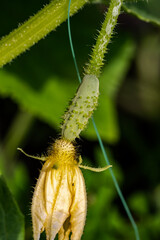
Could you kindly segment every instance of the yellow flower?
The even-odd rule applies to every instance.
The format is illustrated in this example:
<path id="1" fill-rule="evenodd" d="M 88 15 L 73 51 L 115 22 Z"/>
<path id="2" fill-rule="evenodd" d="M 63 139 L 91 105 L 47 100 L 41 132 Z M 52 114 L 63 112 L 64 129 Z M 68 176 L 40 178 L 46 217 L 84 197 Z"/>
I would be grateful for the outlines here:
<path id="1" fill-rule="evenodd" d="M 41 232 L 46 231 L 47 240 L 53 240 L 58 232 L 58 240 L 69 240 L 71 234 L 71 240 L 80 240 L 82 235 L 85 223 L 87 208 L 86 192 L 84 180 L 83 176 L 79 167 L 90 170 L 98 172 L 108 169 L 111 165 L 107 166 L 103 168 L 93 168 L 86 166 L 81 165 L 82 160 L 81 157 L 78 158 L 76 150 L 74 146 L 70 141 L 62 139 L 57 139 L 53 145 L 48 157 L 36 157 L 26 154 L 23 150 L 19 148 L 24 154 L 30 157 L 41 160 L 45 162 L 43 166 L 33 194 L 32 205 L 31 210 L 32 214 L 33 230 L 33 234 L 34 240 L 39 240 Z"/>
<path id="2" fill-rule="evenodd" d="M 87 205 L 85 185 L 82 173 L 78 166 L 78 162 L 76 160 L 76 152 L 73 144 L 65 140 L 60 139 L 56 141 L 53 145 L 53 149 L 50 154 L 47 158 L 45 163 L 41 171 L 34 193 L 32 203 L 32 212 L 33 230 L 34 240 L 40 240 L 40 234 L 44 229 L 46 232 L 47 240 L 53 240 L 58 232 L 59 240 L 65 240 L 69 239 L 70 232 L 71 234 L 72 232 L 71 239 L 78 240 L 80 239 L 83 232 L 86 216 Z"/>

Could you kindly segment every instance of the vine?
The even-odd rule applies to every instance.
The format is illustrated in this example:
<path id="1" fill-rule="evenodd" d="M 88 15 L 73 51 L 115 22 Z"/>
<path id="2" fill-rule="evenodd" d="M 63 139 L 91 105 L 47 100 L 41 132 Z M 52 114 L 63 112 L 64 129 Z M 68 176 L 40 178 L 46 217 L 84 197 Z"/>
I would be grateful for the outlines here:
<path id="1" fill-rule="evenodd" d="M 30 19 L 13 31 L 8 35 L 2 38 L 0 42 L 0 67 L 1 67 L 8 63 L 35 44 L 36 43 L 41 39 L 45 37 L 46 35 L 57 27 L 63 22 L 67 19 L 67 13 L 66 9 L 68 6 L 68 1 L 66 0 L 55 0 L 53 1 L 52 1 L 36 14 L 30 18 Z M 88 2 L 88 0 L 73 0 L 71 6 L 70 16 L 71 15 L 72 15 L 78 11 L 82 6 Z"/>

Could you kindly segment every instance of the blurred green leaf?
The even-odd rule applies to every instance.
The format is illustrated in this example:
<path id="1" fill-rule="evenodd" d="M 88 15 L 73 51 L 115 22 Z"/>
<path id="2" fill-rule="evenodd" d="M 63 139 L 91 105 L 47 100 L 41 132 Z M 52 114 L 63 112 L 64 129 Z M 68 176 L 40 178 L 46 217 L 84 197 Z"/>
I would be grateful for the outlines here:
<path id="1" fill-rule="evenodd" d="M 7 179 L 7 183 L 11 191 L 14 195 L 17 201 L 20 202 L 20 206 L 23 206 L 24 208 L 24 202 L 21 202 L 22 198 L 22 196 L 25 196 L 26 192 L 27 194 L 29 183 L 29 175 L 25 165 L 22 163 L 18 163 L 20 164 L 17 164 L 15 169 L 14 170 L 14 174 L 12 178 L 13 179 L 9 178 Z M 24 199 L 28 200 L 27 197 Z"/>
<path id="2" fill-rule="evenodd" d="M 24 218 L 18 207 L 5 182 L 2 176 L 0 175 L 0 220 L 0 239 L 3 240 L 12 240 L 10 239 L 19 240 L 23 240 L 24 238 Z"/>
<path id="3" fill-rule="evenodd" d="M 25 196 L 29 183 L 29 177 L 28 172 L 25 165 L 22 163 L 13 164 L 14 160 L 15 159 L 9 159 L 10 162 L 8 162 L 8 159 L 2 151 L 0 151 L 0 172 L 5 178 L 10 190 L 15 197 L 18 202 L 23 206 L 23 202 L 21 202 L 21 198 L 24 193 Z M 11 165 L 10 166 L 10 167 L 7 166 Z"/>
<path id="4" fill-rule="evenodd" d="M 128 2 L 126 1 L 123 6 L 125 10 L 129 13 L 133 14 L 134 15 L 140 19 L 144 21 L 149 22 L 156 24 L 160 26 L 160 1 L 158 0 L 150 0 L 146 1 L 146 0 L 144 1 Z"/>
<path id="5" fill-rule="evenodd" d="M 130 208 L 131 206 L 132 211 L 138 215 L 144 216 L 144 214 L 147 214 L 149 210 L 149 208 L 147 200 L 147 196 L 146 196 L 142 193 L 137 193 L 133 195 L 132 194 L 129 200 Z"/>
<path id="6" fill-rule="evenodd" d="M 75 84 L 69 81 L 65 81 L 64 80 L 62 84 L 62 79 L 58 79 L 57 77 L 52 77 L 46 80 L 44 85 L 42 89 L 33 90 L 30 86 L 17 76 L 13 75 L 2 70 L 0 72 L 0 91 L 3 96 L 10 96 L 22 107 L 36 116 L 42 119 L 56 128 L 60 126 L 61 116 L 62 116 L 70 98 L 74 95 L 74 91 L 76 87 L 74 89 Z"/>
<path id="7" fill-rule="evenodd" d="M 116 107 L 115 108 L 115 103 L 105 95 L 104 96 L 103 91 L 99 98 L 99 105 L 94 115 L 95 121 L 100 134 L 102 139 L 111 143 L 114 143 L 118 141 L 119 137 L 119 127 L 118 123 Z M 90 122 L 85 133 L 85 134 L 89 139 L 93 139 L 96 140 L 97 138 L 95 131 L 91 122 L 91 119 Z"/>
<path id="8" fill-rule="evenodd" d="M 116 52 L 111 58 L 109 62 L 104 69 L 100 78 L 100 92 L 105 94 L 106 95 L 111 99 L 115 99 L 123 81 L 130 67 L 130 65 L 135 53 L 135 44 L 133 40 L 129 37 L 126 36 L 119 41 L 118 46 L 116 50 Z"/>
<path id="9" fill-rule="evenodd" d="M 97 230 L 100 226 L 101 225 L 102 217 L 104 210 L 107 205 L 108 201 L 107 199 L 110 194 L 112 191 L 112 190 L 107 188 L 107 185 L 106 188 L 104 187 L 99 188 L 97 193 L 96 194 L 96 199 L 95 204 L 91 205 L 88 214 L 88 225 L 86 225 L 85 234 L 87 235 L 87 239 L 90 240 L 94 239 L 95 233 L 96 235 Z M 107 213 L 108 212 L 106 208 L 106 215 Z"/>
<path id="10" fill-rule="evenodd" d="M 119 198 L 116 190 L 113 183 L 109 170 L 100 173 L 96 173 L 88 171 L 83 170 L 83 172 L 88 192 L 88 211 L 86 224 L 84 232 L 82 239 L 101 239 L 103 240 L 108 239 L 112 240 L 119 239 L 133 239 L 134 234 L 130 224 L 122 215 L 115 203 L 115 199 Z M 113 165 L 113 170 L 120 185 L 123 179 L 121 170 L 112 158 L 111 154 L 108 149 L 107 151 Z M 99 147 L 94 150 L 98 166 L 104 166 L 104 158 L 102 153 Z"/>

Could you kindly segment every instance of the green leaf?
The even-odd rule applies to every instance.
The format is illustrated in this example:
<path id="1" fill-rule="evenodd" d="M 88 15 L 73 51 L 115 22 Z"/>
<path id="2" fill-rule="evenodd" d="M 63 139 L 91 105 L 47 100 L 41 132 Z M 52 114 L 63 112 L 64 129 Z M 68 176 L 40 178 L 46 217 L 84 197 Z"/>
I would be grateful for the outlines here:
<path id="1" fill-rule="evenodd" d="M 52 77 L 47 79 L 42 89 L 38 89 L 34 90 L 30 85 L 26 83 L 19 77 L 9 73 L 2 70 L 0 72 L 0 91 L 2 95 L 6 97 L 10 96 L 22 107 L 33 114 L 33 115 L 38 117 L 42 119 L 51 125 L 51 126 L 56 127 L 60 126 L 61 116 L 63 115 L 68 102 L 73 95 L 74 97 L 74 91 L 76 87 L 73 82 L 68 81 L 64 81 L 56 77 Z"/>
<path id="2" fill-rule="evenodd" d="M 17 205 L 6 184 L 1 174 L 0 176 L 0 221 L 0 239 L 3 240 L 12 240 L 10 239 L 19 240 L 23 240 L 24 238 L 24 218 Z"/>
<path id="3" fill-rule="evenodd" d="M 156 24 L 160 26 L 160 1 L 158 0 L 147 0 L 149 1 L 144 1 L 128 2 L 124 3 L 123 7 L 127 12 L 132 14 L 139 18 L 140 19 L 147 22 L 152 22 L 150 23 Z"/>

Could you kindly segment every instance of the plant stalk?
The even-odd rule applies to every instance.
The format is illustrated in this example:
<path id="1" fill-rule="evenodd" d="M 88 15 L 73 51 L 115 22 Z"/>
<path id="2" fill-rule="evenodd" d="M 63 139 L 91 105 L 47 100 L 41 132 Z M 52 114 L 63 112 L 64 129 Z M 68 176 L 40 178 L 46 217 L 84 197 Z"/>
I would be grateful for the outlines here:
<path id="1" fill-rule="evenodd" d="M 91 57 L 91 58 L 85 70 L 85 74 L 92 75 L 96 75 L 94 76 L 99 77 L 101 70 L 102 67 L 104 63 L 104 56 L 107 50 L 107 46 L 111 38 L 113 31 L 114 28 L 117 22 L 117 19 L 119 15 L 123 0 L 111 0 L 110 5 L 108 9 L 108 11 L 105 16 L 105 19 L 102 25 L 102 27 L 98 35 L 95 46 L 94 45 L 92 50 Z"/>
<path id="2" fill-rule="evenodd" d="M 41 39 L 45 37 L 47 34 L 53 30 L 63 22 L 67 19 L 68 0 L 56 0 L 52 1 L 36 14 L 33 16 L 27 21 L 12 32 L 8 35 L 4 37 L 0 40 L 0 67 L 1 67 L 11 61 L 19 55 L 28 49 L 36 43 Z M 73 0 L 71 6 L 70 16 L 71 15 L 72 15 L 78 11 L 88 0 Z"/>

